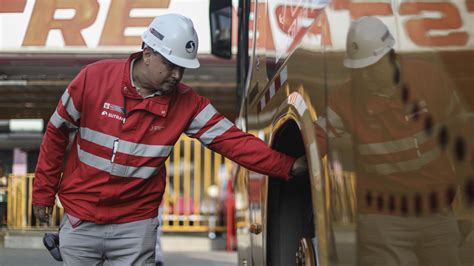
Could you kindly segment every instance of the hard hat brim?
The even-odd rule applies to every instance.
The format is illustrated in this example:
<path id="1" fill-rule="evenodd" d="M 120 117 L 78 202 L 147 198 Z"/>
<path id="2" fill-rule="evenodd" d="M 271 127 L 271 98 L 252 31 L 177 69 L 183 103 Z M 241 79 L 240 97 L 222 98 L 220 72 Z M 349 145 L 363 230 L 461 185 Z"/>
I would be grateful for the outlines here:
<path id="1" fill-rule="evenodd" d="M 346 68 L 355 69 L 363 68 L 371 65 L 374 64 L 380 60 L 383 56 L 383 55 L 379 56 L 376 56 L 368 58 L 358 59 L 354 60 L 354 59 L 345 58 L 343 62 L 343 63 Z"/>
<path id="2" fill-rule="evenodd" d="M 182 58 L 168 54 L 164 52 L 161 52 L 158 48 L 158 50 L 154 48 L 153 43 L 150 42 L 146 35 L 146 33 L 145 32 L 142 36 L 142 38 L 143 42 L 151 49 L 152 49 L 157 52 L 168 60 L 174 64 L 185 68 L 189 68 L 193 69 L 201 67 L 197 57 L 194 59 L 188 59 Z"/>
<path id="3" fill-rule="evenodd" d="M 392 49 L 393 47 L 394 42 L 390 42 L 388 47 L 383 48 L 379 53 L 366 58 L 356 59 L 351 59 L 347 57 L 347 53 L 343 61 L 343 63 L 346 68 L 355 69 L 363 68 L 371 65 L 376 63 Z"/>
<path id="4" fill-rule="evenodd" d="M 168 55 L 160 53 L 160 54 L 172 63 L 181 67 L 193 69 L 199 68 L 200 66 L 200 64 L 197 58 L 197 57 L 194 59 L 186 59 L 178 57 L 172 55 Z"/>

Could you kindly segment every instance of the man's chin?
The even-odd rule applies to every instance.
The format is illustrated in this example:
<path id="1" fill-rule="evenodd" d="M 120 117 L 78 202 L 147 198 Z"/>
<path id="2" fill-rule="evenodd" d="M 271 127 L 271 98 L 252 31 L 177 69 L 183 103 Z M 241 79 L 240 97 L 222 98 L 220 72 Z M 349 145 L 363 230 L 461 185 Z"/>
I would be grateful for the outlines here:
<path id="1" fill-rule="evenodd" d="M 162 95 L 170 94 L 174 92 L 177 88 L 177 86 L 175 85 L 166 85 L 164 86 L 160 89 L 158 90 L 161 94 Z"/>

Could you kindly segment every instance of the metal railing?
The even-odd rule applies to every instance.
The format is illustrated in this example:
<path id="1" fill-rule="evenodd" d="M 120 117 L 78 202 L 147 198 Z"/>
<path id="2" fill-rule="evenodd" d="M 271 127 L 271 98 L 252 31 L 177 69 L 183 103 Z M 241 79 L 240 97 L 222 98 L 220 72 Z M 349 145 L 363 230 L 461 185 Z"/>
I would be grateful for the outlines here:
<path id="1" fill-rule="evenodd" d="M 183 135 L 176 144 L 170 158 L 166 161 L 167 175 L 167 184 L 161 207 L 162 211 L 162 229 L 166 232 L 225 232 L 224 213 L 225 186 L 230 175 L 233 162 L 206 148 L 198 141 Z M 54 208 L 52 218 L 48 225 L 40 225 L 33 215 L 32 204 L 32 193 L 34 174 L 29 174 L 25 176 L 18 176 L 12 175 L 8 176 L 7 219 L 7 225 L 9 229 L 45 229 L 58 227 L 64 212 L 62 208 L 58 207 Z"/>

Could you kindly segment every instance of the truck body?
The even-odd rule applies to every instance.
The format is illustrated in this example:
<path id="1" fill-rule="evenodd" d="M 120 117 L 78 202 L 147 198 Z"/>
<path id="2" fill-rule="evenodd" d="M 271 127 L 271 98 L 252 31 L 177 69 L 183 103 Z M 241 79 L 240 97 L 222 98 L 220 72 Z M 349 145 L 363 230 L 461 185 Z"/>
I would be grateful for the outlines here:
<path id="1" fill-rule="evenodd" d="M 236 225 L 239 265 L 364 265 L 365 239 L 376 236 L 362 228 L 365 217 L 399 217 L 417 222 L 442 213 L 456 221 L 459 234 L 446 233 L 447 238 L 460 237 L 455 260 L 461 265 L 473 265 L 474 235 L 472 231 L 474 220 L 474 206 L 472 149 L 474 141 L 471 115 L 474 105 L 474 2 L 469 0 L 440 1 L 390 0 L 363 1 L 353 0 L 242 0 L 238 1 L 211 1 L 210 8 L 212 53 L 222 57 L 236 57 L 240 114 L 237 123 L 242 129 L 258 136 L 274 149 L 296 157 L 306 155 L 309 167 L 307 176 L 285 181 L 239 168 L 234 178 L 235 190 Z M 395 154 L 408 163 L 387 166 L 380 162 L 379 167 L 397 167 L 400 179 L 412 176 L 412 180 L 400 181 L 404 185 L 392 186 L 389 180 L 381 190 L 366 188 L 370 178 L 388 178 L 393 172 L 371 176 L 362 163 L 364 154 L 361 145 L 362 119 L 372 119 L 372 116 L 358 117 L 358 109 L 370 105 L 363 100 L 364 90 L 354 84 L 353 73 L 343 65 L 346 49 L 346 38 L 351 21 L 364 16 L 374 16 L 382 20 L 394 37 L 397 69 L 416 69 L 423 65 L 421 73 L 439 73 L 434 75 L 420 75 L 418 80 L 405 80 L 403 75 L 393 73 L 394 85 L 405 84 L 399 88 L 402 105 L 406 110 L 406 122 L 410 126 L 420 126 L 422 135 L 399 137 L 404 141 L 409 138 L 419 155 L 412 160 L 405 159 L 412 155 Z M 453 170 L 448 179 L 441 173 L 432 179 L 428 178 L 424 154 L 422 137 L 445 156 L 434 167 Z M 448 107 L 442 104 L 443 96 L 435 87 L 443 87 L 453 99 L 457 112 L 437 120 L 437 114 Z M 420 89 L 418 84 L 430 84 L 423 89 L 440 103 L 436 108 L 425 108 L 424 99 L 415 97 Z M 403 257 L 399 265 L 424 265 L 414 252 Z M 350 110 L 344 114 L 334 113 L 332 104 L 345 108 L 336 102 L 345 99 Z M 429 240 L 429 235 L 416 238 L 415 250 Z M 441 76 L 448 83 L 444 86 L 437 86 L 436 81 Z M 399 152 L 404 152 L 401 142 L 392 138 Z M 400 234 L 412 234 L 406 229 L 400 229 Z M 341 89 L 348 87 L 349 94 L 341 93 Z M 342 117 L 340 126 L 334 118 Z M 381 160 L 381 155 L 368 160 Z M 388 128 L 392 121 L 386 120 Z M 400 130 L 401 135 L 409 131 Z M 387 262 L 379 265 L 391 265 Z"/>

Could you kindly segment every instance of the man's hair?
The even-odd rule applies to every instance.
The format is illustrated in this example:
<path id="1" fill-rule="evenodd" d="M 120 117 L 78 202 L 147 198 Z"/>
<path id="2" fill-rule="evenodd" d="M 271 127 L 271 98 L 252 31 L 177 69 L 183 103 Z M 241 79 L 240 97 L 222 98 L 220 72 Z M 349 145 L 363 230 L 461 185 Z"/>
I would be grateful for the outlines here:
<path id="1" fill-rule="evenodd" d="M 154 54 L 158 54 L 158 52 L 151 47 L 149 46 L 144 42 L 142 42 L 142 50 L 146 50 L 144 49 L 149 48 Z"/>

